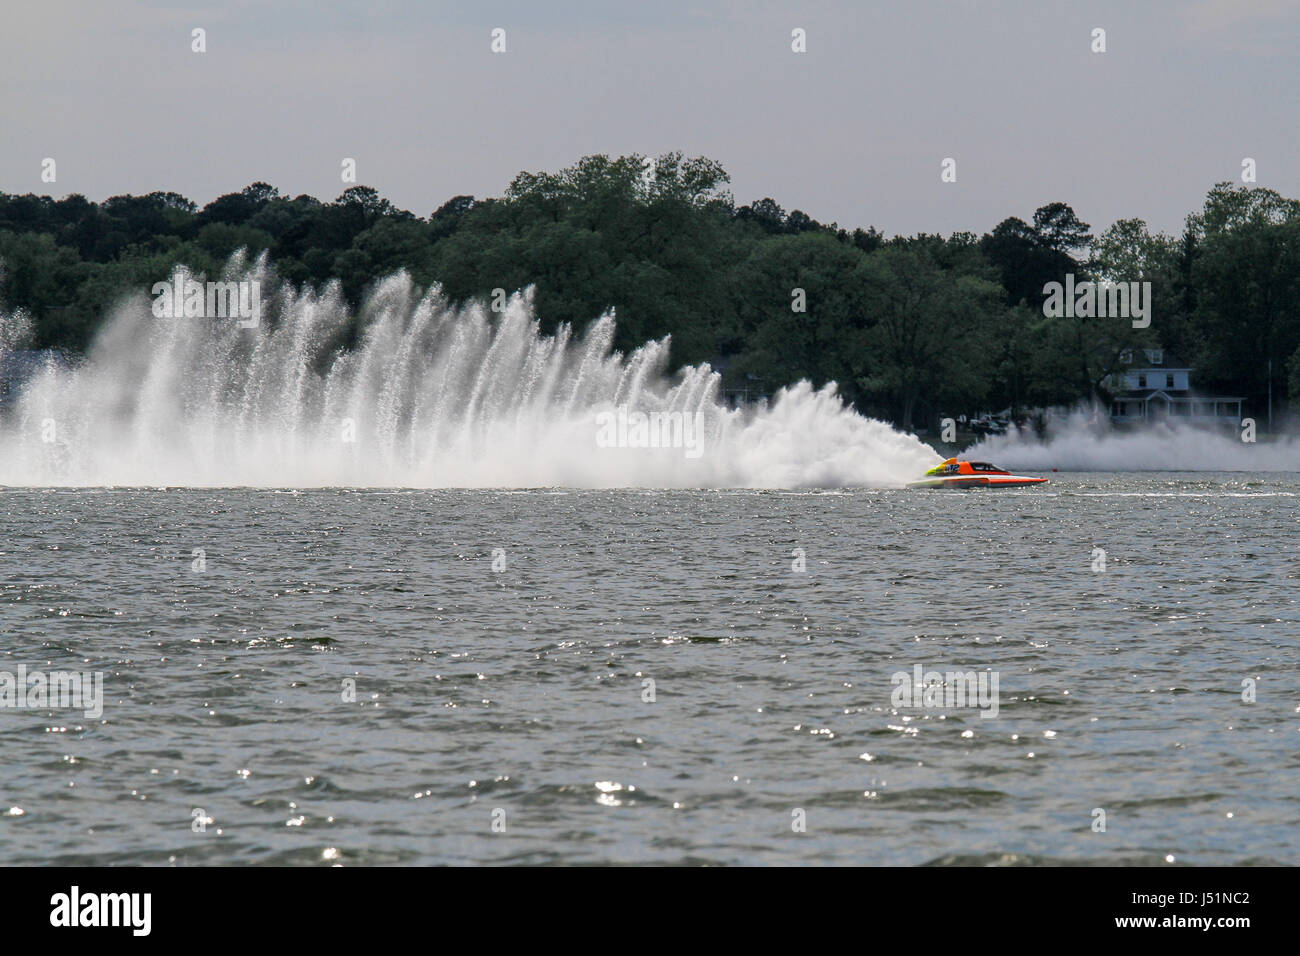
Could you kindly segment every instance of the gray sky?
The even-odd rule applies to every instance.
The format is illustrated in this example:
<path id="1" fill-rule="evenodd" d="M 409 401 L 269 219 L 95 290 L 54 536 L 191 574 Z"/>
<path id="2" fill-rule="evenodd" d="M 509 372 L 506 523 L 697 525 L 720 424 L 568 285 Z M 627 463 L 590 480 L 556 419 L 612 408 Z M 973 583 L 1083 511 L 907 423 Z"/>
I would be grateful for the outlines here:
<path id="1" fill-rule="evenodd" d="M 726 165 L 738 204 L 767 196 L 825 222 L 878 227 L 889 233 L 985 231 L 1010 214 L 1027 219 L 1042 203 L 1065 200 L 1098 231 L 1118 218 L 1136 216 L 1175 232 L 1216 180 L 1240 180 L 1242 157 L 1256 159 L 1259 183 L 1300 198 L 1300 0 L 870 0 L 806 3 L 658 0 L 637 3 L 371 0 L 364 2 L 42 0 L 4 9 L 0 41 L 0 190 L 90 197 L 173 189 L 202 204 L 256 180 L 328 200 L 341 193 L 340 160 L 355 157 L 359 181 L 421 216 L 456 194 L 500 195 L 518 170 L 556 170 L 592 152 L 707 155 Z M 206 29 L 207 53 L 191 53 L 191 29 Z M 957 160 L 957 183 L 939 181 L 944 157 Z M 40 181 L 42 158 L 57 160 L 57 183 Z M 490 52 L 490 31 L 505 29 L 507 53 Z M 791 52 L 791 30 L 807 30 L 807 53 Z M 1106 29 L 1107 53 L 1090 51 L 1094 27 Z"/>

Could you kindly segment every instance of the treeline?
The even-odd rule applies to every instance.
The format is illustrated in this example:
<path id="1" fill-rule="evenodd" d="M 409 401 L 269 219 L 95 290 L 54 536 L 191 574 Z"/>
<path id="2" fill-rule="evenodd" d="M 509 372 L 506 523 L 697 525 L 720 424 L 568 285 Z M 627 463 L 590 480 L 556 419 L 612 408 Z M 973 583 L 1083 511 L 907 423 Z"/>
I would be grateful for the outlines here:
<path id="1" fill-rule="evenodd" d="M 620 349 L 671 334 L 675 364 L 712 362 L 724 370 L 725 387 L 768 393 L 804 377 L 819 386 L 832 379 L 859 409 L 910 428 L 946 414 L 1109 399 L 1103 382 L 1127 348 L 1161 346 L 1197 368 L 1196 389 L 1247 396 L 1249 412 L 1263 413 L 1272 365 L 1275 405 L 1300 392 L 1300 203 L 1263 188 L 1217 184 L 1178 237 L 1151 233 L 1141 219 L 1121 220 L 1096 236 L 1064 202 L 1042 206 L 1028 222 L 1010 217 L 986 233 L 885 238 L 877 231 L 826 225 L 768 199 L 737 207 L 726 187 L 729 178 L 718 162 L 674 153 L 659 158 L 590 156 L 557 173 L 520 173 L 501 198 L 454 197 L 424 217 L 394 207 L 369 186 L 352 186 L 331 203 L 303 195 L 290 199 L 260 181 L 202 207 L 170 191 L 91 202 L 82 196 L 0 195 L 0 307 L 31 314 L 39 346 L 83 350 L 122 293 L 146 291 L 181 262 L 214 278 L 235 250 L 268 251 L 280 276 L 301 285 L 336 281 L 355 305 L 373 281 L 401 268 L 459 301 L 536 284 L 538 315 L 548 332 L 562 321 L 581 327 L 609 308 L 617 309 Z M 1044 316 L 1044 284 L 1074 279 L 1152 283 L 1151 327 L 1137 330 L 1124 318 Z"/>

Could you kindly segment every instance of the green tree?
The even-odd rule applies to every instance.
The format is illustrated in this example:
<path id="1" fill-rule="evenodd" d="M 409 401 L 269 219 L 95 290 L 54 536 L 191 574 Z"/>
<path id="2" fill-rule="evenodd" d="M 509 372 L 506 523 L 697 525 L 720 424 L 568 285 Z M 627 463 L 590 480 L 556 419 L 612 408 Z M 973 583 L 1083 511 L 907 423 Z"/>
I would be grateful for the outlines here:
<path id="1" fill-rule="evenodd" d="M 1262 410 L 1267 404 L 1271 363 L 1276 398 L 1286 386 L 1283 369 L 1300 344 L 1300 204 L 1261 187 L 1237 187 L 1222 182 L 1211 190 L 1202 213 L 1191 225 L 1199 234 L 1198 254 L 1193 267 L 1193 280 L 1198 288 L 1196 320 L 1201 349 L 1199 358 L 1209 384 L 1219 388 L 1236 388 L 1249 399 L 1253 408 Z"/>
<path id="2" fill-rule="evenodd" d="M 778 236 L 752 245 L 748 257 L 736 272 L 735 288 L 742 290 L 737 307 L 739 340 L 745 345 L 736 365 L 733 384 L 739 385 L 753 377 L 771 389 L 805 378 L 817 388 L 837 380 L 841 394 L 849 401 L 859 400 L 859 380 L 866 372 L 867 351 L 864 337 L 868 319 L 857 270 L 866 256 L 824 232 Z"/>
<path id="3" fill-rule="evenodd" d="M 977 402 L 987 393 L 990 372 L 987 315 L 1002 310 L 1003 289 L 984 277 L 942 269 L 925 242 L 889 245 L 868 256 L 856 271 L 863 289 L 865 309 L 874 321 L 867 335 L 872 371 L 861 383 L 865 389 L 890 396 L 902 429 L 911 430 L 920 403 L 932 409 L 954 401 Z"/>

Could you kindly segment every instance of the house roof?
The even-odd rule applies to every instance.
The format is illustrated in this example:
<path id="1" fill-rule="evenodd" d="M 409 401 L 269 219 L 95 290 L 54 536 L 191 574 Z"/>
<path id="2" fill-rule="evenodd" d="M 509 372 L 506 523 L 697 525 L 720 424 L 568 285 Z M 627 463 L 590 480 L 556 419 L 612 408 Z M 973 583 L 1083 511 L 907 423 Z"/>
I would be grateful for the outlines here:
<path id="1" fill-rule="evenodd" d="M 1140 363 L 1136 362 L 1120 366 L 1120 371 L 1124 373 L 1157 372 L 1171 372 L 1178 371 L 1193 372 L 1193 368 L 1185 365 L 1164 363 L 1159 365 L 1144 362 Z"/>
<path id="2" fill-rule="evenodd" d="M 1205 403 L 1218 402 L 1233 402 L 1244 401 L 1244 397 L 1230 396 L 1209 396 L 1196 394 L 1182 395 L 1170 395 L 1161 388 L 1143 393 L 1135 392 L 1126 392 L 1115 395 L 1115 401 L 1140 401 L 1145 403 L 1158 396 L 1174 403 L 1187 404 L 1197 402 Z"/>
<path id="3" fill-rule="evenodd" d="M 1151 369 L 1169 371 L 1193 371 L 1192 367 L 1185 364 L 1174 354 L 1164 348 L 1154 348 L 1134 347 L 1131 349 L 1133 361 L 1126 363 L 1121 362 L 1121 366 L 1127 371 L 1138 371 Z M 1162 361 L 1158 364 L 1151 362 L 1147 354 L 1151 351 L 1158 351 L 1162 353 Z"/>

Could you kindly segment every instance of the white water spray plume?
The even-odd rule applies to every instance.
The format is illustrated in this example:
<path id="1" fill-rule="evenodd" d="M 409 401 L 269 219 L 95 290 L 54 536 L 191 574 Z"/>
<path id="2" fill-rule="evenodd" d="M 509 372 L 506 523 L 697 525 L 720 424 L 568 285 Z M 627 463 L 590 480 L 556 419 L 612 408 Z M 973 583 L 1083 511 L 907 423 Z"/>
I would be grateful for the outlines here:
<path id="1" fill-rule="evenodd" d="M 578 337 L 565 324 L 552 337 L 541 334 L 529 291 L 513 295 L 502 315 L 475 303 L 456 309 L 436 286 L 422 295 L 405 272 L 381 280 L 361 306 L 359 342 L 349 350 L 341 346 L 353 318 L 337 285 L 300 290 L 276 279 L 264 255 L 251 265 L 239 254 L 224 269 L 223 281 L 260 282 L 262 317 L 256 328 L 242 328 L 235 318 L 157 318 L 143 294 L 117 305 L 83 360 L 68 368 L 51 363 L 25 383 L 0 420 L 0 486 L 371 487 L 898 487 L 940 459 L 922 441 L 848 409 L 831 385 L 816 391 L 806 381 L 780 391 L 768 406 L 729 410 L 718 398 L 720 376 L 705 364 L 667 375 L 669 339 L 646 343 L 627 357 L 612 351 L 615 318 L 603 315 Z M 619 409 L 643 413 L 677 413 L 703 425 L 703 445 L 689 456 L 682 447 L 602 447 L 598 421 Z M 30 331 L 23 315 L 0 315 L 0 350 L 17 348 Z M 195 278 L 180 268 L 176 280 Z"/>
<path id="2" fill-rule="evenodd" d="M 1270 472 L 1300 472 L 1300 443 L 1291 438 L 1242 442 L 1239 432 L 1220 428 L 1214 430 L 1186 425 L 1167 419 L 1140 429 L 1122 430 L 1110 427 L 1104 414 L 1082 408 L 1047 423 L 1047 439 L 1041 440 L 1029 429 L 983 439 L 963 453 L 964 458 L 993 461 L 1015 470 L 1111 471 Z"/>

